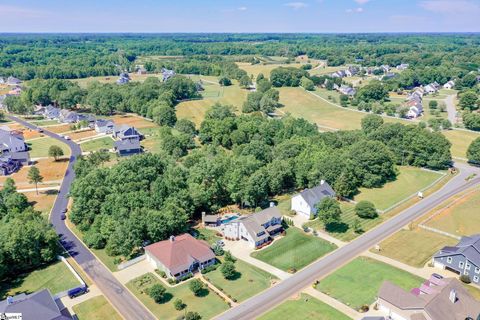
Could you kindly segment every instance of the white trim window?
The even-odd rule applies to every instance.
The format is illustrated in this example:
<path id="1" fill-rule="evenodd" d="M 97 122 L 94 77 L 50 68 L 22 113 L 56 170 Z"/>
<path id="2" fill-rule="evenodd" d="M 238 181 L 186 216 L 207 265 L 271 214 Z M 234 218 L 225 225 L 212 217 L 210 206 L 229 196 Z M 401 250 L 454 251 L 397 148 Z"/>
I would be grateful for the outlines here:
<path id="1" fill-rule="evenodd" d="M 447 263 L 451 264 L 453 260 L 452 257 L 447 257 Z"/>
<path id="2" fill-rule="evenodd" d="M 479 281 L 479 277 L 478 276 L 474 276 L 473 279 L 473 281 L 478 283 Z"/>
<path id="3" fill-rule="evenodd" d="M 479 274 L 480 272 L 480 268 L 476 267 L 475 269 L 475 273 Z"/>
<path id="4" fill-rule="evenodd" d="M 459 268 L 463 268 L 462 269 L 464 268 L 464 263 L 465 262 L 461 261 L 459 263 Z"/>
<path id="5" fill-rule="evenodd" d="M 465 266 L 465 268 L 466 270 L 470 270 L 471 266 L 470 263 L 467 262 Z"/>

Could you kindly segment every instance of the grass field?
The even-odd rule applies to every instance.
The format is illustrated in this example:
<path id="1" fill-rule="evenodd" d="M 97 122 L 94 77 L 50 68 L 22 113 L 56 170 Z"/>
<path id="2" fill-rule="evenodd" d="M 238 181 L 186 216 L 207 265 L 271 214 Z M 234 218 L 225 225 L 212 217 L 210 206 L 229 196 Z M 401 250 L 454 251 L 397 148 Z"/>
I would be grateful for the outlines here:
<path id="1" fill-rule="evenodd" d="M 216 287 L 222 290 L 233 298 L 240 302 L 245 300 L 270 287 L 271 285 L 271 280 L 276 278 L 274 276 L 254 266 L 240 260 L 235 261 L 235 267 L 238 275 L 232 280 L 226 280 L 223 276 L 219 268 L 216 270 L 205 275 L 206 278 Z"/>
<path id="2" fill-rule="evenodd" d="M 422 283 L 423 279 L 404 271 L 391 266 L 384 263 L 363 257 L 359 257 L 336 271 L 321 281 L 317 287 L 318 290 L 325 293 L 351 307 L 358 310 L 363 305 L 369 305 L 373 303 L 383 282 L 389 281 L 408 291 Z"/>
<path id="3" fill-rule="evenodd" d="M 347 202 L 340 202 L 342 213 L 341 217 L 342 223 L 328 231 L 329 233 L 340 240 L 345 241 L 349 241 L 353 239 L 359 235 L 354 232 L 352 225 L 355 220 L 359 221 L 363 231 L 367 231 L 375 226 L 379 224 L 383 221 L 382 215 L 374 219 L 362 219 L 357 216 L 354 210 L 354 205 Z M 310 228 L 321 231 L 324 231 L 324 225 L 319 219 L 315 219 L 306 223 Z"/>
<path id="4" fill-rule="evenodd" d="M 466 158 L 467 150 L 472 141 L 479 137 L 480 137 L 480 133 L 470 131 L 456 130 L 449 130 L 441 132 L 452 144 L 451 151 L 453 157 L 462 158 Z"/>
<path id="5" fill-rule="evenodd" d="M 242 69 L 246 71 L 249 76 L 253 74 L 255 80 L 258 75 L 258 74 L 262 73 L 266 78 L 270 78 L 270 72 L 274 69 L 278 68 L 279 67 L 294 67 L 298 68 L 302 65 L 297 63 L 293 64 L 284 64 L 280 63 L 264 64 L 257 64 L 253 65 L 249 63 L 241 62 L 237 62 L 237 65 Z"/>
<path id="6" fill-rule="evenodd" d="M 451 245 L 455 245 L 458 241 L 450 237 L 445 236 L 419 228 L 416 228 L 412 230 L 402 230 L 396 233 L 389 238 L 380 243 L 380 251 L 372 250 L 372 252 L 382 255 L 412 266 L 420 268 L 424 266 L 438 250 L 445 246 Z"/>
<path id="7" fill-rule="evenodd" d="M 73 306 L 73 310 L 79 320 L 102 320 L 106 319 L 117 320 L 121 320 L 123 319 L 104 297 L 105 296 L 98 296 L 89 299 L 77 305 Z"/>
<path id="8" fill-rule="evenodd" d="M 88 152 L 97 151 L 103 149 L 112 149 L 114 145 L 114 142 L 112 138 L 108 136 L 107 136 L 105 137 L 104 137 L 85 142 L 85 143 L 80 144 L 80 146 L 83 152 Z"/>
<path id="9" fill-rule="evenodd" d="M 195 231 L 199 233 L 199 234 L 198 238 L 207 242 L 212 245 L 217 242 L 217 241 L 222 239 L 223 238 L 216 235 L 216 231 L 210 229 L 200 228 L 195 230 Z"/>
<path id="10" fill-rule="evenodd" d="M 164 302 L 160 304 L 157 303 L 144 292 L 155 283 L 162 284 L 153 274 L 147 273 L 146 275 L 139 278 L 134 279 L 126 284 L 127 288 L 131 290 L 134 295 L 159 319 L 165 320 L 170 319 L 177 319 L 184 314 L 185 310 L 179 311 L 175 310 L 173 302 L 177 299 L 181 299 L 186 306 L 186 310 L 197 312 L 201 315 L 202 319 L 210 319 L 229 308 L 225 302 L 212 291 L 205 289 L 202 295 L 198 297 L 193 295 L 188 286 L 188 282 L 172 288 L 167 288 L 166 298 Z M 144 276 L 143 281 L 138 280 Z"/>
<path id="11" fill-rule="evenodd" d="M 285 271 L 292 269 L 299 270 L 328 253 L 336 249 L 336 246 L 320 238 L 305 234 L 302 230 L 292 227 L 287 230 L 286 236 L 276 241 L 264 249 L 252 253 L 251 256 L 274 266 Z"/>
<path id="12" fill-rule="evenodd" d="M 468 193 L 453 204 L 451 199 L 441 205 L 445 208 L 440 213 L 427 223 L 427 226 L 439 229 L 446 232 L 457 235 L 464 236 L 475 234 L 480 232 L 480 216 L 479 212 L 480 204 L 480 190 L 476 190 Z"/>
<path id="13" fill-rule="evenodd" d="M 48 150 L 52 145 L 56 145 L 60 147 L 63 151 L 65 155 L 69 155 L 70 151 L 69 147 L 65 144 L 53 138 L 49 137 L 46 137 L 37 139 L 34 140 L 26 141 L 27 145 L 32 149 L 29 152 L 31 158 L 44 157 L 48 157 Z"/>
<path id="14" fill-rule="evenodd" d="M 25 293 L 29 294 L 44 288 L 49 289 L 53 295 L 80 285 L 79 281 L 74 276 L 63 262 L 58 261 L 43 268 L 38 269 L 30 273 L 19 276 L 17 276 L 15 280 L 8 282 L 5 281 L 0 284 L 0 300 L 4 299 L 8 296 L 13 296 L 21 293 Z"/>
<path id="15" fill-rule="evenodd" d="M 258 320 L 275 320 L 279 319 L 300 320 L 314 319 L 319 320 L 348 320 L 350 318 L 337 310 L 311 296 L 305 294 L 301 294 L 299 299 L 291 300 L 287 300 L 277 307 L 258 318 Z"/>
<path id="16" fill-rule="evenodd" d="M 373 188 L 371 189 L 361 188 L 359 194 L 355 196 L 354 200 L 356 201 L 367 200 L 373 202 L 377 209 L 384 210 L 425 188 L 441 177 L 439 173 L 428 171 L 415 167 L 407 167 L 398 167 L 399 173 L 396 180 L 387 183 L 381 188 Z"/>

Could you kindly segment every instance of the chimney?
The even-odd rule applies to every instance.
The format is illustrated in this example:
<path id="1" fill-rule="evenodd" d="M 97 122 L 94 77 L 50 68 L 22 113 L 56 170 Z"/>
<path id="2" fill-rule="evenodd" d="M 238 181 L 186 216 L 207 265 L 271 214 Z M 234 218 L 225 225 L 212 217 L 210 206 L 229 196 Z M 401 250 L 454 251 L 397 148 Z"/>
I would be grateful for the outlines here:
<path id="1" fill-rule="evenodd" d="M 320 185 L 324 185 L 325 181 L 326 180 L 321 180 L 320 183 Z"/>
<path id="2" fill-rule="evenodd" d="M 457 294 L 455 289 L 453 289 L 450 291 L 449 300 L 453 303 L 455 303 L 457 300 Z"/>
<path id="3" fill-rule="evenodd" d="M 175 241 L 175 238 L 172 234 L 169 239 L 172 243 L 173 242 Z"/>
<path id="4" fill-rule="evenodd" d="M 275 207 L 275 203 L 274 202 L 270 202 L 269 205 L 270 208 Z"/>
<path id="5" fill-rule="evenodd" d="M 202 223 L 204 223 L 206 214 L 206 212 L 202 212 L 201 215 L 202 219 Z"/>

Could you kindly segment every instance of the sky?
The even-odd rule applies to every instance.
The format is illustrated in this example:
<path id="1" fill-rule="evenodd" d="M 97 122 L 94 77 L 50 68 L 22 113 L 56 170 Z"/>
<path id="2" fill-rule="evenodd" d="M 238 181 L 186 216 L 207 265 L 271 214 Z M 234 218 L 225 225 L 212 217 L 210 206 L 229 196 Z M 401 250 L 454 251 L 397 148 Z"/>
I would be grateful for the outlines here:
<path id="1" fill-rule="evenodd" d="M 0 0 L 0 33 L 9 32 L 57 32 L 61 33 L 90 32 L 147 32 L 151 33 L 190 32 L 231 32 L 240 33 L 263 32 L 287 32 L 336 33 L 369 32 L 480 32 L 480 0 L 282 0 L 129 0 L 17 0 L 11 1 Z"/>

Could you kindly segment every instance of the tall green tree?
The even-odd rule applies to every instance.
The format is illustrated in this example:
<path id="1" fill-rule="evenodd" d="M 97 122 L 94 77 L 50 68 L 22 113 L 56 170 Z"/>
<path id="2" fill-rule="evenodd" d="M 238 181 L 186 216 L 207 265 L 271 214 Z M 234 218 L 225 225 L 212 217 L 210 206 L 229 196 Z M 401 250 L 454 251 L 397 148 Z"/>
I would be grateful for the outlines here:
<path id="1" fill-rule="evenodd" d="M 50 146 L 48 153 L 50 157 L 53 157 L 55 161 L 57 161 L 59 157 L 63 156 L 64 154 L 62 148 L 56 145 L 51 145 L 53 146 Z"/>
<path id="2" fill-rule="evenodd" d="M 43 177 L 40 173 L 39 169 L 37 167 L 33 166 L 31 166 L 28 172 L 27 177 L 28 180 L 30 184 L 35 184 L 36 192 L 38 196 L 38 183 L 44 182 L 43 181 Z"/>

